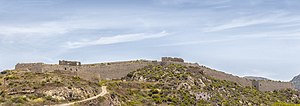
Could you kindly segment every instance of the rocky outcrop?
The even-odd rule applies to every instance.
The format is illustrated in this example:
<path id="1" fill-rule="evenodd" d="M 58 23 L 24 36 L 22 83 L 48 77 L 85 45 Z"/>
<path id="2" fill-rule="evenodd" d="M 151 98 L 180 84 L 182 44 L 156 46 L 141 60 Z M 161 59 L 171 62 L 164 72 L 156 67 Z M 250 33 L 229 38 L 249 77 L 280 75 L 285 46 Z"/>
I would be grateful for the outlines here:
<path id="1" fill-rule="evenodd" d="M 58 88 L 49 90 L 44 92 L 45 95 L 51 97 L 56 100 L 62 101 L 63 100 L 70 100 L 68 101 L 75 100 L 80 100 L 84 99 L 88 97 L 95 96 L 91 94 L 96 94 L 94 93 L 95 91 L 84 89 L 86 88 L 77 88 L 71 87 L 73 88 L 64 87 L 60 87 Z"/>
<path id="2" fill-rule="evenodd" d="M 298 75 L 294 77 L 291 81 L 294 85 L 296 89 L 300 90 L 300 75 Z"/>

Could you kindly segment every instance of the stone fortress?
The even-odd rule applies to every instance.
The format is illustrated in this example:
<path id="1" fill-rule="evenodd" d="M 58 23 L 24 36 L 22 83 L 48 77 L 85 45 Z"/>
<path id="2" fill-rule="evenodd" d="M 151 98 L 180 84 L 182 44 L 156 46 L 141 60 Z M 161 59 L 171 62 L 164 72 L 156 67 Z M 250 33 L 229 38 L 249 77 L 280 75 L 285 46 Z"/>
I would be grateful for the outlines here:
<path id="1" fill-rule="evenodd" d="M 93 81 L 98 81 L 101 79 L 111 80 L 114 79 L 119 79 L 125 76 L 130 72 L 149 65 L 159 65 L 176 64 L 180 64 L 189 67 L 197 67 L 201 73 L 202 73 L 213 78 L 230 81 L 235 82 L 243 86 L 250 86 L 255 88 L 261 91 L 270 91 L 289 88 L 293 89 L 294 85 L 289 82 L 285 82 L 266 80 L 252 80 L 236 76 L 215 70 L 196 63 L 190 63 L 184 62 L 184 60 L 180 58 L 162 57 L 161 61 L 153 60 L 155 61 L 147 60 L 126 61 L 120 62 L 99 63 L 93 64 L 81 64 L 81 62 L 60 60 L 58 64 L 31 63 L 18 63 L 15 67 L 16 70 L 20 70 L 27 71 L 42 73 L 42 72 L 46 72 L 61 71 L 69 73 L 66 75 L 79 76 L 83 79 Z"/>

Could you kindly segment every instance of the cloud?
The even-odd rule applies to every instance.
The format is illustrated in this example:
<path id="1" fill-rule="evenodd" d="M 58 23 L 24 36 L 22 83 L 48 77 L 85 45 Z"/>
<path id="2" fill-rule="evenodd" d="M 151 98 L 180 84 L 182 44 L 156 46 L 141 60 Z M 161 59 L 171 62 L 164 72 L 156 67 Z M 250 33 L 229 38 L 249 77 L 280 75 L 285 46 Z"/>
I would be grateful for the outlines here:
<path id="1" fill-rule="evenodd" d="M 151 28 L 157 30 L 158 27 L 159 29 L 163 26 L 170 26 L 170 23 L 164 25 L 160 20 L 156 21 L 156 20 L 147 19 L 158 15 L 155 13 L 147 13 L 143 14 L 146 16 L 140 15 L 126 14 L 119 16 L 120 14 L 116 15 L 108 12 L 109 13 L 92 13 L 86 12 L 79 15 L 63 16 L 61 18 L 49 21 L 50 20 L 41 21 L 25 22 L 15 23 L 11 22 L 11 24 L 1 24 L 0 27 L 0 37 L 5 36 L 19 37 L 28 36 L 55 36 L 63 34 L 66 34 L 82 30 L 113 30 L 124 29 L 129 30 L 127 29 L 143 30 L 146 28 Z M 110 17 L 108 19 L 108 16 L 112 16 Z M 128 10 L 124 10 L 125 12 Z M 146 14 L 150 14 L 149 16 Z M 180 21 L 175 21 L 178 22 Z"/>
<path id="2" fill-rule="evenodd" d="M 68 42 L 66 46 L 64 47 L 71 48 L 78 48 L 90 46 L 99 45 L 105 45 L 121 43 L 128 42 L 138 41 L 146 39 L 157 38 L 163 37 L 169 34 L 165 31 L 161 31 L 163 32 L 151 34 L 143 33 L 128 34 L 112 36 L 108 37 L 100 37 L 99 39 L 93 40 L 87 40 L 76 42 Z"/>
<path id="3" fill-rule="evenodd" d="M 191 4 L 204 5 L 202 4 L 211 5 L 217 5 L 227 3 L 231 1 L 232 0 L 212 0 L 214 1 L 210 0 L 200 0 L 202 1 L 198 0 L 153 0 L 155 1 L 161 3 L 159 4 L 168 5 L 178 5 L 187 4 Z"/>
<path id="4" fill-rule="evenodd" d="M 206 40 L 202 41 L 204 40 L 198 41 L 194 41 L 180 42 L 166 44 L 158 45 L 158 47 L 162 47 L 177 46 L 182 46 L 191 45 L 204 44 L 213 43 L 224 42 L 233 40 L 235 39 L 217 39 L 215 40 Z"/>
<path id="5" fill-rule="evenodd" d="M 22 35 L 20 36 L 29 35 L 38 34 L 42 35 L 46 34 L 48 35 L 55 34 L 59 34 L 66 33 L 68 30 L 69 29 L 60 27 L 56 26 L 58 27 L 52 26 L 50 26 L 46 25 L 48 26 L 41 25 L 43 26 L 29 27 L 25 27 L 27 26 L 22 27 L 10 26 L 0 26 L 0 35 L 9 36 L 15 36 Z"/>
<path id="6" fill-rule="evenodd" d="M 280 12 L 275 13 L 271 15 L 260 14 L 258 15 L 246 16 L 231 20 L 231 21 L 223 23 L 224 24 L 215 25 L 211 27 L 207 28 L 205 28 L 204 32 L 213 32 L 220 31 L 237 28 L 251 26 L 251 25 L 266 24 L 270 24 L 285 23 L 293 21 L 298 21 L 294 19 L 296 17 L 283 17 L 288 13 L 279 11 Z"/>
<path id="7" fill-rule="evenodd" d="M 164 5 L 176 5 L 174 4 L 178 5 L 176 4 L 190 3 L 194 3 L 198 1 L 192 0 L 155 0 L 158 2 Z"/>

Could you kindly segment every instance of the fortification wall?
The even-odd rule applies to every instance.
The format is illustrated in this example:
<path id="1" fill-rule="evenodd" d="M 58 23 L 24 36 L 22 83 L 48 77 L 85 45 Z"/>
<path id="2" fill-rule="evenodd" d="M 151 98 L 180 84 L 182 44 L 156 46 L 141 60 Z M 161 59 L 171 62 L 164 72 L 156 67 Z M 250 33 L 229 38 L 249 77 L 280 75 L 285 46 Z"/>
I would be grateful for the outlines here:
<path id="1" fill-rule="evenodd" d="M 43 64 L 44 63 L 18 63 L 15 67 L 16 70 L 33 71 L 31 72 L 41 72 Z"/>
<path id="2" fill-rule="evenodd" d="M 166 61 L 160 61 L 162 62 L 157 62 L 161 65 L 167 65 L 174 64 L 178 64 L 188 67 L 199 67 L 199 64 L 195 63 L 191 63 L 177 62 L 173 62 L 169 61 L 165 62 Z"/>
<path id="3" fill-rule="evenodd" d="M 188 67 L 199 67 L 199 72 L 216 79 L 225 80 L 235 82 L 243 86 L 258 86 L 256 87 L 258 90 L 265 91 L 271 91 L 280 89 L 293 88 L 294 88 L 292 83 L 285 82 L 267 81 L 260 81 L 257 83 L 253 83 L 252 80 L 247 79 L 211 69 L 207 67 L 198 65 L 197 63 L 189 63 L 169 61 L 162 61 L 160 62 L 156 61 L 138 60 L 136 61 L 113 62 L 109 63 L 89 64 L 73 66 L 71 65 L 60 65 L 54 64 L 32 63 L 27 63 L 17 64 L 14 69 L 20 70 L 36 72 L 50 72 L 58 70 L 61 71 L 69 72 L 71 73 L 67 75 L 73 76 L 76 75 L 81 77 L 83 79 L 91 81 L 99 81 L 99 79 L 120 79 L 120 78 L 125 76 L 129 73 L 136 70 L 144 67 L 150 65 L 158 65 L 179 64 L 184 65 Z M 194 71 L 198 71 L 196 70 L 191 70 Z"/>
<path id="4" fill-rule="evenodd" d="M 258 87 L 259 89 L 257 90 L 264 91 L 270 91 L 282 89 L 288 89 L 286 88 L 294 89 L 294 85 L 292 83 L 288 82 L 271 81 L 264 80 L 259 80 L 261 81 L 257 81 L 259 82 L 259 87 Z"/>
<path id="5" fill-rule="evenodd" d="M 201 66 L 204 74 L 213 78 L 224 80 L 231 81 L 231 82 L 235 82 L 245 87 L 248 86 L 252 86 L 252 81 L 248 79 L 243 78 L 229 74 L 222 72 L 207 68 L 208 67 Z"/>
<path id="6" fill-rule="evenodd" d="M 42 70 L 44 71 L 51 72 L 56 70 L 67 71 L 82 71 L 82 67 L 78 66 L 63 65 L 51 64 L 43 64 Z"/>
<path id="7" fill-rule="evenodd" d="M 173 57 L 175 58 L 171 57 L 162 57 L 161 60 L 163 62 L 184 62 L 184 59 L 180 58 Z"/>
<path id="8" fill-rule="evenodd" d="M 222 72 L 207 68 L 207 67 L 202 66 L 203 73 L 208 76 L 218 79 L 230 81 L 238 83 L 245 87 L 248 86 L 253 87 L 261 91 L 270 91 L 284 89 L 291 88 L 289 89 L 294 89 L 294 85 L 292 83 L 288 82 L 283 82 L 267 80 L 261 80 L 257 81 L 251 80 L 244 78 L 243 78 L 229 74 Z"/>
<path id="9" fill-rule="evenodd" d="M 127 74 L 140 68 L 142 68 L 151 64 L 154 65 L 159 63 L 155 61 L 127 61 L 125 62 L 120 62 L 106 63 L 96 64 L 84 65 L 82 66 L 82 70 L 84 70 L 88 72 L 91 72 L 95 74 L 98 74 L 98 78 L 100 76 L 101 79 L 120 79 L 122 77 L 126 76 Z"/>

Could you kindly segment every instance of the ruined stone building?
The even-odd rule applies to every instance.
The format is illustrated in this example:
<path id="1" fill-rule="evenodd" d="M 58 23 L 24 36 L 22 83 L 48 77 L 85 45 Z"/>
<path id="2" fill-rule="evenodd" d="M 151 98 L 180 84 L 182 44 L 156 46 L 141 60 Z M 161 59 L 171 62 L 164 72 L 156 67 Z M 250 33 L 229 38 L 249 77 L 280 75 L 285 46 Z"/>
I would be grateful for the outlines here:
<path id="1" fill-rule="evenodd" d="M 184 62 L 184 61 L 182 58 L 178 58 L 174 57 L 176 58 L 168 57 L 162 57 L 161 61 L 164 62 Z"/>
<path id="2" fill-rule="evenodd" d="M 81 62 L 73 61 L 71 61 L 59 60 L 59 65 L 64 65 L 77 66 L 81 66 Z"/>

